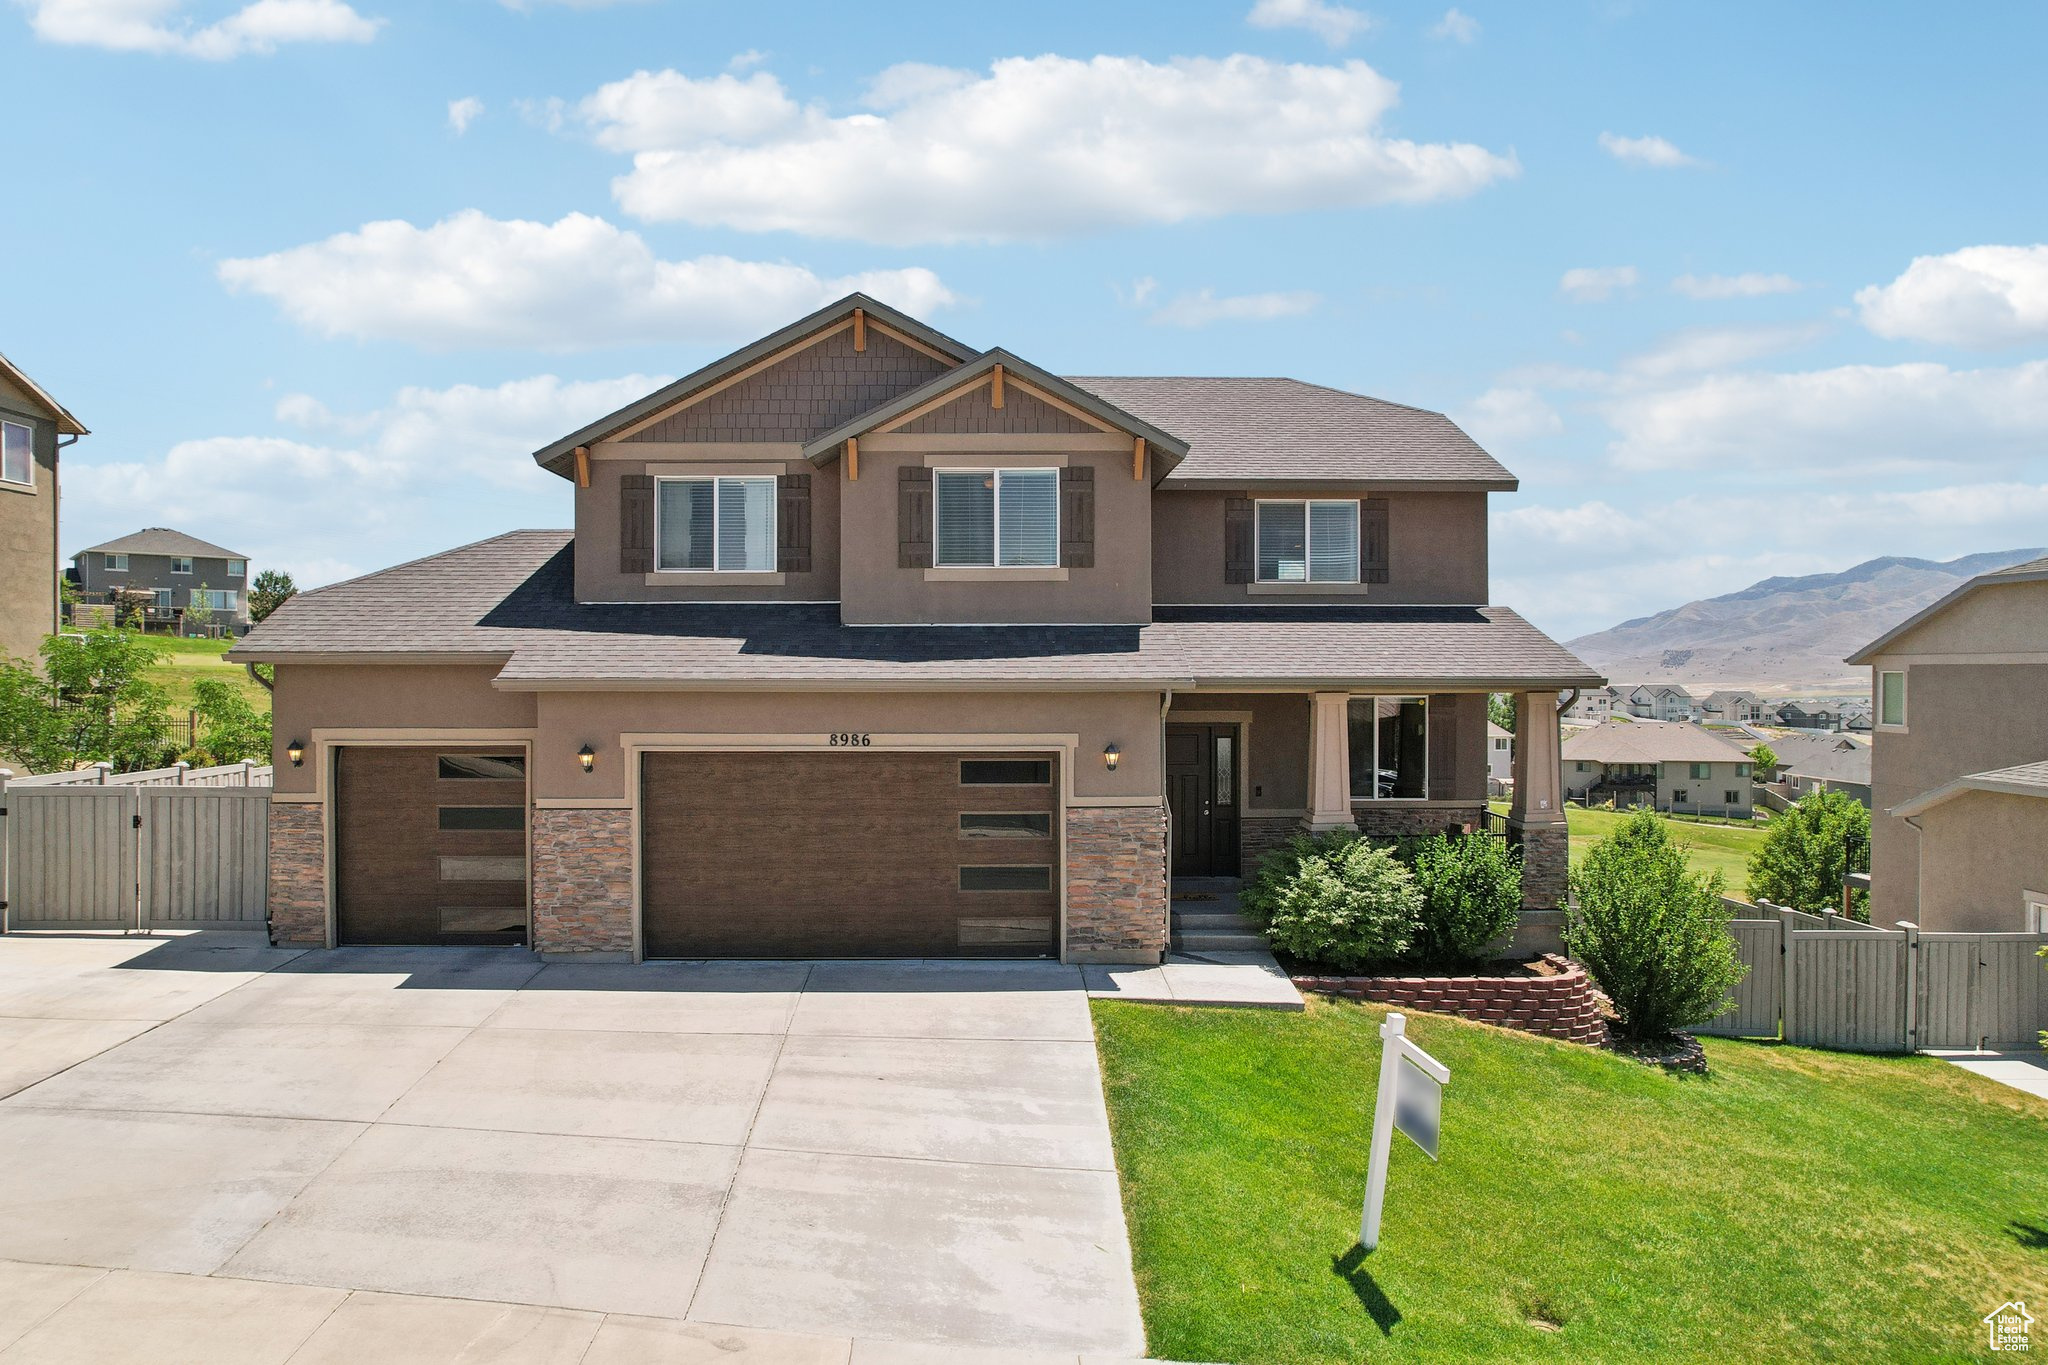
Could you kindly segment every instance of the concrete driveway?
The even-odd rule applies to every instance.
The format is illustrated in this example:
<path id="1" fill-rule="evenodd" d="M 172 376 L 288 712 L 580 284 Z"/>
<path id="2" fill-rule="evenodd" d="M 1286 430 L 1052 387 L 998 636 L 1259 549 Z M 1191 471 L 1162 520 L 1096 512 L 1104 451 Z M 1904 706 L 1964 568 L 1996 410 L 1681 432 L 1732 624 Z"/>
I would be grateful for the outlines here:
<path id="1" fill-rule="evenodd" d="M 200 934 L 176 939 L 0 937 L 0 1260 L 141 1274 L 79 1287 L 77 1300 L 8 1343 L 8 1300 L 0 1292 L 0 1362 L 66 1357 L 38 1347 L 95 1293 L 178 1299 L 186 1283 L 205 1295 L 323 1286 L 323 1295 L 285 1306 L 320 1332 L 365 1313 L 385 1330 L 408 1296 L 528 1305 L 588 1321 L 597 1340 L 691 1341 L 727 1326 L 796 1334 L 801 1351 L 742 1354 L 744 1360 L 861 1358 L 862 1343 L 949 1343 L 1052 1353 L 1043 1359 L 1142 1355 L 1142 1331 L 1081 972 L 1048 964 L 786 963 L 547 966 L 514 949 L 353 949 L 298 955 L 243 937 Z M 697 1359 L 656 1346 L 593 1359 Z"/>

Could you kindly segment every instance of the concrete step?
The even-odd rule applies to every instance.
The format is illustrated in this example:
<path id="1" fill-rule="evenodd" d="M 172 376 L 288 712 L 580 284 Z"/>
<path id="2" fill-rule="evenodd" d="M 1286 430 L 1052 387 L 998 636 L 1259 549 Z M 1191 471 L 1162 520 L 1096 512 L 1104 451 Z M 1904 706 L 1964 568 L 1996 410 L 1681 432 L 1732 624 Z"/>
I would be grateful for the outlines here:
<path id="1" fill-rule="evenodd" d="M 1176 951 L 1191 952 L 1245 952 L 1267 950 L 1266 940 L 1257 933 L 1224 931 L 1204 932 L 1180 932 L 1173 937 L 1173 946 Z"/>
<path id="2" fill-rule="evenodd" d="M 1238 913 L 1218 910 L 1175 911 L 1172 916 L 1173 925 L 1178 929 L 1251 931 L 1251 925 Z"/>

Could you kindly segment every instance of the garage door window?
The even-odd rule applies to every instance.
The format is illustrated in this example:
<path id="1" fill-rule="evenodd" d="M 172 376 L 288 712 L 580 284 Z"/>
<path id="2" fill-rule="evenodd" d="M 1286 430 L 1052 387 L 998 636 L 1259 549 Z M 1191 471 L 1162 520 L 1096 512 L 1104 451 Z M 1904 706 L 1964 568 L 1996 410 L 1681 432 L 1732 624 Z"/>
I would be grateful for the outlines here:
<path id="1" fill-rule="evenodd" d="M 1049 785 L 1051 781 L 1051 765 L 1049 760 L 961 760 L 961 785 Z"/>
<path id="2" fill-rule="evenodd" d="M 1046 813 L 964 813 L 959 816 L 962 837 L 997 838 L 1024 838 L 1049 837 L 1051 833 L 1051 816 Z"/>
<path id="3" fill-rule="evenodd" d="M 438 760 L 438 779 L 443 780 L 523 781 L 526 773 L 524 756 L 441 755 Z"/>
<path id="4" fill-rule="evenodd" d="M 520 831 L 524 829 L 524 807 L 443 806 L 438 809 L 438 829 L 449 832 L 478 831 Z"/>
<path id="5" fill-rule="evenodd" d="M 964 866 L 959 869 L 959 888 L 964 892 L 1045 892 L 1051 890 L 1051 868 L 1047 865 L 987 865 L 983 866 Z"/>

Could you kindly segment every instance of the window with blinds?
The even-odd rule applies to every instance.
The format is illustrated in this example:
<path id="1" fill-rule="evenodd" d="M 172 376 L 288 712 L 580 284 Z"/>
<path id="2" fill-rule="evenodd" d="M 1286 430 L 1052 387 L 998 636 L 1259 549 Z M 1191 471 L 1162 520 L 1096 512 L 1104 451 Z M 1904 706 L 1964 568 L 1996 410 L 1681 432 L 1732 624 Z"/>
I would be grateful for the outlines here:
<path id="1" fill-rule="evenodd" d="M 1257 581 L 1269 583 L 1310 582 L 1359 582 L 1359 502 L 1347 500 L 1263 500 L 1257 503 Z"/>
<path id="2" fill-rule="evenodd" d="M 1059 563 L 1059 471 L 1055 469 L 993 469 L 989 470 L 939 470 L 934 473 L 934 567 L 1054 567 Z"/>
<path id="3" fill-rule="evenodd" d="M 674 571 L 773 572 L 776 565 L 776 480 L 772 477 L 661 478 L 656 485 L 656 569 Z"/>

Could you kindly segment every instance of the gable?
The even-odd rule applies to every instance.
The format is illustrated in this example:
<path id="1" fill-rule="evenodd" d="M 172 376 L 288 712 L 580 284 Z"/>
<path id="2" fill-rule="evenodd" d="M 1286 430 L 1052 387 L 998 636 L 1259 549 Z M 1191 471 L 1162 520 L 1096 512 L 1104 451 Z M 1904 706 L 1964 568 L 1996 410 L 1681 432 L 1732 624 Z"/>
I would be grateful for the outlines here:
<path id="1" fill-rule="evenodd" d="M 1985 581 L 1884 643 L 1881 650 L 1870 654 L 1872 662 L 1882 663 L 1886 657 L 1905 655 L 1970 655 L 2040 653 L 2048 636 L 2048 579 L 2000 583 L 1995 577 Z"/>
<path id="2" fill-rule="evenodd" d="M 54 416 L 42 401 L 14 382 L 5 372 L 0 372 L 0 405 L 18 412 L 32 413 L 47 418 Z"/>
<path id="3" fill-rule="evenodd" d="M 647 419 L 621 438 L 629 442 L 803 442 L 934 378 L 952 364 L 902 340 L 874 322 L 865 325 L 864 349 L 856 351 L 852 324 L 842 324 L 740 378 Z"/>
<path id="4" fill-rule="evenodd" d="M 1085 434 L 1108 429 L 1101 424 L 1086 421 L 1032 393 L 1014 379 L 1005 382 L 1003 407 L 993 407 L 992 381 L 984 380 L 945 402 L 899 424 L 884 428 L 889 432 L 945 434 L 979 433 L 1002 434 L 1042 433 Z"/>

